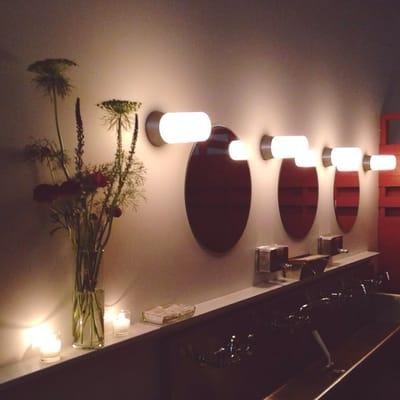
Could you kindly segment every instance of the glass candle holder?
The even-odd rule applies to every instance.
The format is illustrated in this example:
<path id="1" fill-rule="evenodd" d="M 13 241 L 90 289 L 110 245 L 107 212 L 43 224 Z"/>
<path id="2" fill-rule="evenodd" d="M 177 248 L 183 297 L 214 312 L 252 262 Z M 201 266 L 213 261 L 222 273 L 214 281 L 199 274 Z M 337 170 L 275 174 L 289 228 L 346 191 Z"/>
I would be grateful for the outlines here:
<path id="1" fill-rule="evenodd" d="M 120 310 L 120 311 L 113 321 L 113 326 L 114 336 L 124 336 L 128 334 L 129 329 L 131 322 L 131 315 L 130 311 L 126 310 Z"/>
<path id="2" fill-rule="evenodd" d="M 58 333 L 48 333 L 40 339 L 39 351 L 40 349 L 40 358 L 42 362 L 48 363 L 52 362 L 59 361 L 61 357 L 61 348 L 62 344 L 60 336 Z"/>

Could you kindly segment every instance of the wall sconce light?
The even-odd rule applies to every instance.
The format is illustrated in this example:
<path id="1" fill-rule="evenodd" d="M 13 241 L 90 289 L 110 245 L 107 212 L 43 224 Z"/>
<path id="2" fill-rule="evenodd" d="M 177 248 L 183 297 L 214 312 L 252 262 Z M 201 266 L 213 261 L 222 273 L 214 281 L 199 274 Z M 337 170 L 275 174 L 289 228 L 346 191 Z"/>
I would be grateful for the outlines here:
<path id="1" fill-rule="evenodd" d="M 295 157 L 295 163 L 297 167 L 307 168 L 312 167 L 316 167 L 317 163 L 317 155 L 315 151 L 313 150 L 308 150 L 304 152 L 299 154 Z"/>
<path id="2" fill-rule="evenodd" d="M 297 155 L 307 151 L 309 146 L 308 143 L 308 139 L 304 136 L 276 136 L 272 137 L 268 135 L 264 135 L 261 140 L 260 145 L 260 150 L 262 158 L 265 160 L 272 158 L 295 158 Z"/>
<path id="3" fill-rule="evenodd" d="M 147 118 L 145 126 L 146 133 L 149 140 L 154 146 L 160 146 L 164 144 L 199 142 L 207 140 L 211 133 L 211 121 L 207 114 L 203 112 L 187 112 L 165 113 L 154 111 Z"/>
<path id="4" fill-rule="evenodd" d="M 371 170 L 374 171 L 387 171 L 396 169 L 397 161 L 395 155 L 374 155 L 370 156 L 366 154 L 363 159 L 363 166 L 365 171 Z"/>
<path id="5" fill-rule="evenodd" d="M 362 152 L 360 148 L 356 147 L 338 147 L 333 149 L 329 148 L 324 148 L 322 156 L 323 165 L 326 167 L 331 166 L 335 166 L 338 171 L 358 171 L 361 165 L 362 161 Z"/>
<path id="6" fill-rule="evenodd" d="M 239 161 L 248 160 L 248 152 L 246 147 L 242 141 L 240 140 L 234 140 L 230 142 L 228 149 L 229 155 L 232 160 Z"/>

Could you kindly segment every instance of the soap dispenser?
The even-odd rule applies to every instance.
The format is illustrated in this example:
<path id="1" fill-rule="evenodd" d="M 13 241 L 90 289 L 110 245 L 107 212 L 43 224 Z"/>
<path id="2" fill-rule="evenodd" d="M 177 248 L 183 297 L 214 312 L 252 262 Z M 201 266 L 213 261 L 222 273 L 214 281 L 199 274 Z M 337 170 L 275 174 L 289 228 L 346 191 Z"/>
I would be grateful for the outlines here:
<path id="1" fill-rule="evenodd" d="M 339 254 L 348 253 L 348 249 L 343 248 L 343 235 L 337 234 L 324 234 L 319 236 L 318 241 L 318 254 L 333 256 Z"/>

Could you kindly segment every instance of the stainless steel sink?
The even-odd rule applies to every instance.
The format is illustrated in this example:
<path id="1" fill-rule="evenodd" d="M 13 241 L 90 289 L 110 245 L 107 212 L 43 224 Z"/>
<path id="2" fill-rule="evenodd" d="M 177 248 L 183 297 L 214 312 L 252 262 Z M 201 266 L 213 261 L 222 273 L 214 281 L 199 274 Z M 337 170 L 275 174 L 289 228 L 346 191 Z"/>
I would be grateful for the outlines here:
<path id="1" fill-rule="evenodd" d="M 386 293 L 375 293 L 367 295 L 367 304 L 369 313 L 368 313 L 371 317 L 371 322 L 388 323 L 400 323 L 400 295 L 396 294 Z"/>
<path id="2" fill-rule="evenodd" d="M 372 293 L 359 298 L 360 312 L 367 316 L 366 324 L 331 352 L 336 365 L 344 370 L 341 375 L 334 375 L 331 370 L 323 369 L 320 363 L 306 368 L 298 375 L 289 380 L 286 384 L 264 399 L 267 400 L 289 400 L 294 399 L 298 400 L 321 399 L 326 395 L 347 376 L 348 376 L 361 365 L 373 354 L 381 349 L 395 336 L 400 334 L 400 295 L 388 293 Z"/>

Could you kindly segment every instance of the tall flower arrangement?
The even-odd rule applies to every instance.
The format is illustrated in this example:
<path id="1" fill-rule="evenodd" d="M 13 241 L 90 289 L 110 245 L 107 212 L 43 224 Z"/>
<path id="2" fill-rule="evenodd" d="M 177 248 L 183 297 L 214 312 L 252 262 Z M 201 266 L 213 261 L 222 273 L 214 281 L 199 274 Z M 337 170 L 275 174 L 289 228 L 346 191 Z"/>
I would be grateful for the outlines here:
<path id="1" fill-rule="evenodd" d="M 71 93 L 71 85 L 66 73 L 69 68 L 77 66 L 73 61 L 65 59 L 47 59 L 31 64 L 27 69 L 34 74 L 33 80 L 49 99 L 53 107 L 56 135 L 56 140 L 44 139 L 32 141 L 25 149 L 26 158 L 31 161 L 41 163 L 49 172 L 50 181 L 36 186 L 33 192 L 34 201 L 48 205 L 53 226 L 51 233 L 61 230 L 66 231 L 71 241 L 75 254 L 75 288 L 73 325 L 74 342 L 77 347 L 100 347 L 103 340 L 102 301 L 96 293 L 102 256 L 111 234 L 114 220 L 122 215 L 124 208 L 130 206 L 136 209 L 139 199 L 143 197 L 142 191 L 145 172 L 144 166 L 135 156 L 135 152 L 138 134 L 138 111 L 142 103 L 115 99 L 102 102 L 96 105 L 104 111 L 104 119 L 109 130 L 114 130 L 116 134 L 116 148 L 113 162 L 94 165 L 87 164 L 84 160 L 85 137 L 80 108 L 80 99 L 76 99 L 75 108 L 76 132 L 76 145 L 72 161 L 65 148 L 58 115 L 59 102 Z M 129 151 L 125 152 L 122 146 L 122 132 L 129 129 L 133 130 Z"/>

